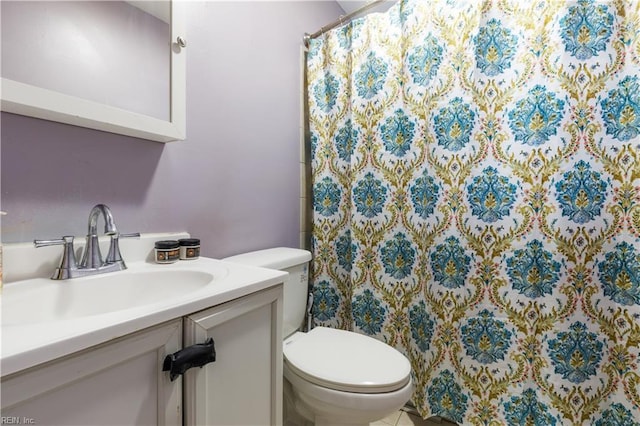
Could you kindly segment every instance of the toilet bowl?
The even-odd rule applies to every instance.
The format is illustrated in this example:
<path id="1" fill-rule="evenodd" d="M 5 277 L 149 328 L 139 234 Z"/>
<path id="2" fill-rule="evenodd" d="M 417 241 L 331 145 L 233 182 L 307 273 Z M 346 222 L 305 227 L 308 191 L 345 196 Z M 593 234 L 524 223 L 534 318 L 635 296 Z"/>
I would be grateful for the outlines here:
<path id="1" fill-rule="evenodd" d="M 287 414 L 298 416 L 317 426 L 363 426 L 387 416 L 402 407 L 410 399 L 413 389 L 410 364 L 406 357 L 394 348 L 371 337 L 353 332 L 322 327 L 316 327 L 307 332 L 301 332 L 307 297 L 308 267 L 311 255 L 308 251 L 288 248 L 276 248 L 243 254 L 223 259 L 227 261 L 287 271 L 290 275 L 284 284 L 283 317 L 283 357 L 285 417 L 285 424 L 295 424 L 301 426 L 300 422 L 287 421 Z"/>
<path id="2" fill-rule="evenodd" d="M 284 341 L 284 377 L 292 386 L 296 410 L 306 418 L 314 420 L 316 425 L 365 425 L 385 417 L 403 406 L 409 399 L 413 389 L 410 373 L 411 369 L 408 360 L 398 351 L 382 342 L 366 336 L 351 332 L 321 327 L 317 327 L 306 333 L 296 333 Z"/>

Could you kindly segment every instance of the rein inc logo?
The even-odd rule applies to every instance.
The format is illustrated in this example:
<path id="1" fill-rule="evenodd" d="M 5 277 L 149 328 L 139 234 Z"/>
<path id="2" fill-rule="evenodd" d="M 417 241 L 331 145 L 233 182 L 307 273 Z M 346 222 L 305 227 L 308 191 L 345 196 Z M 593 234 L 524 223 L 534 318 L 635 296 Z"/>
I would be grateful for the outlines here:
<path id="1" fill-rule="evenodd" d="M 27 417 L 21 416 L 0 416 L 0 425 L 11 424 L 16 425 L 23 424 L 27 425 L 32 424 L 36 424 L 36 422 L 34 418 Z"/>

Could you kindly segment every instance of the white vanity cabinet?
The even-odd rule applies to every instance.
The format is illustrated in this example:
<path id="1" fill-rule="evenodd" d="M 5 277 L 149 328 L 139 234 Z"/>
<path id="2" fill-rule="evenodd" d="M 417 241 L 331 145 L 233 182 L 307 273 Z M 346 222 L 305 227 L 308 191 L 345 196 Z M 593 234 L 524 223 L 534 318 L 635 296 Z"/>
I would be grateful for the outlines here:
<path id="1" fill-rule="evenodd" d="M 187 317 L 184 322 L 184 341 L 187 346 L 213 338 L 216 350 L 216 361 L 201 368 L 192 368 L 184 374 L 185 408 L 185 425 L 227 426 L 236 425 L 242 426 L 282 425 L 282 288 L 278 287 L 234 300 Z"/>
<path id="2" fill-rule="evenodd" d="M 161 371 L 165 355 L 179 350 L 182 344 L 182 319 L 176 319 L 41 365 L 2 378 L 2 391 L 1 398 L 3 423 L 53 425 L 67 426 L 74 425 L 182 425 L 181 405 L 182 401 L 181 379 L 170 382 L 167 373 Z"/>
<path id="3" fill-rule="evenodd" d="M 208 425 L 282 425 L 282 285 L 276 285 L 180 318 L 175 319 L 45 363 L 2 377 L 1 414 L 4 423 L 63 425 Z M 213 337 L 216 353 L 215 362 L 190 369 L 173 381 L 163 367 L 165 357 L 191 345 L 203 342 Z"/>

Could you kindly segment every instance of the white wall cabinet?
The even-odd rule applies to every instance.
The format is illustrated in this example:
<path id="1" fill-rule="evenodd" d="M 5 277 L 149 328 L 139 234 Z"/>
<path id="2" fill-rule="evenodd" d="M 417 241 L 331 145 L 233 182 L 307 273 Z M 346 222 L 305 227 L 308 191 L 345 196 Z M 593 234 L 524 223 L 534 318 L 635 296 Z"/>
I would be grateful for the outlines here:
<path id="1" fill-rule="evenodd" d="M 276 286 L 216 306 L 183 318 L 176 319 L 2 378 L 2 416 L 5 423 L 15 420 L 21 424 L 74 425 L 209 425 L 282 425 L 282 286 Z M 216 361 L 201 368 L 193 368 L 173 381 L 162 369 L 165 356 L 197 343 L 201 343 L 210 337 L 215 340 Z"/>

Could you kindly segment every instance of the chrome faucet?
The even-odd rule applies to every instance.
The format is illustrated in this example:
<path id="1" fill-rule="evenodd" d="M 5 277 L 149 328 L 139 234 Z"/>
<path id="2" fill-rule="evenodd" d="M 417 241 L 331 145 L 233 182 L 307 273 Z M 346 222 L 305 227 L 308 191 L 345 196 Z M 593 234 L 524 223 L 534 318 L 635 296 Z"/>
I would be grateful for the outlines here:
<path id="1" fill-rule="evenodd" d="M 99 246 L 97 231 L 97 222 L 100 215 L 104 218 L 105 226 L 104 231 L 105 235 L 117 235 L 118 233 L 112 214 L 107 205 L 99 204 L 92 208 L 88 221 L 88 232 L 86 238 L 86 244 L 80 267 L 84 269 L 91 269 L 100 268 L 104 264 Z"/>
<path id="2" fill-rule="evenodd" d="M 54 272 L 51 278 L 57 280 L 62 280 L 123 270 L 127 268 L 119 250 L 119 238 L 140 237 L 140 233 L 124 234 L 119 233 L 109 207 L 103 204 L 98 204 L 91 209 L 88 222 L 88 232 L 86 238 L 86 244 L 80 265 L 77 265 L 73 246 L 74 236 L 65 236 L 60 239 L 52 240 L 34 240 L 34 246 L 41 247 L 55 245 L 64 245 L 63 255 L 59 266 Z M 105 260 L 103 261 L 99 246 L 97 227 L 98 220 L 101 215 L 104 219 L 105 225 L 104 234 L 111 236 L 109 251 Z"/>

